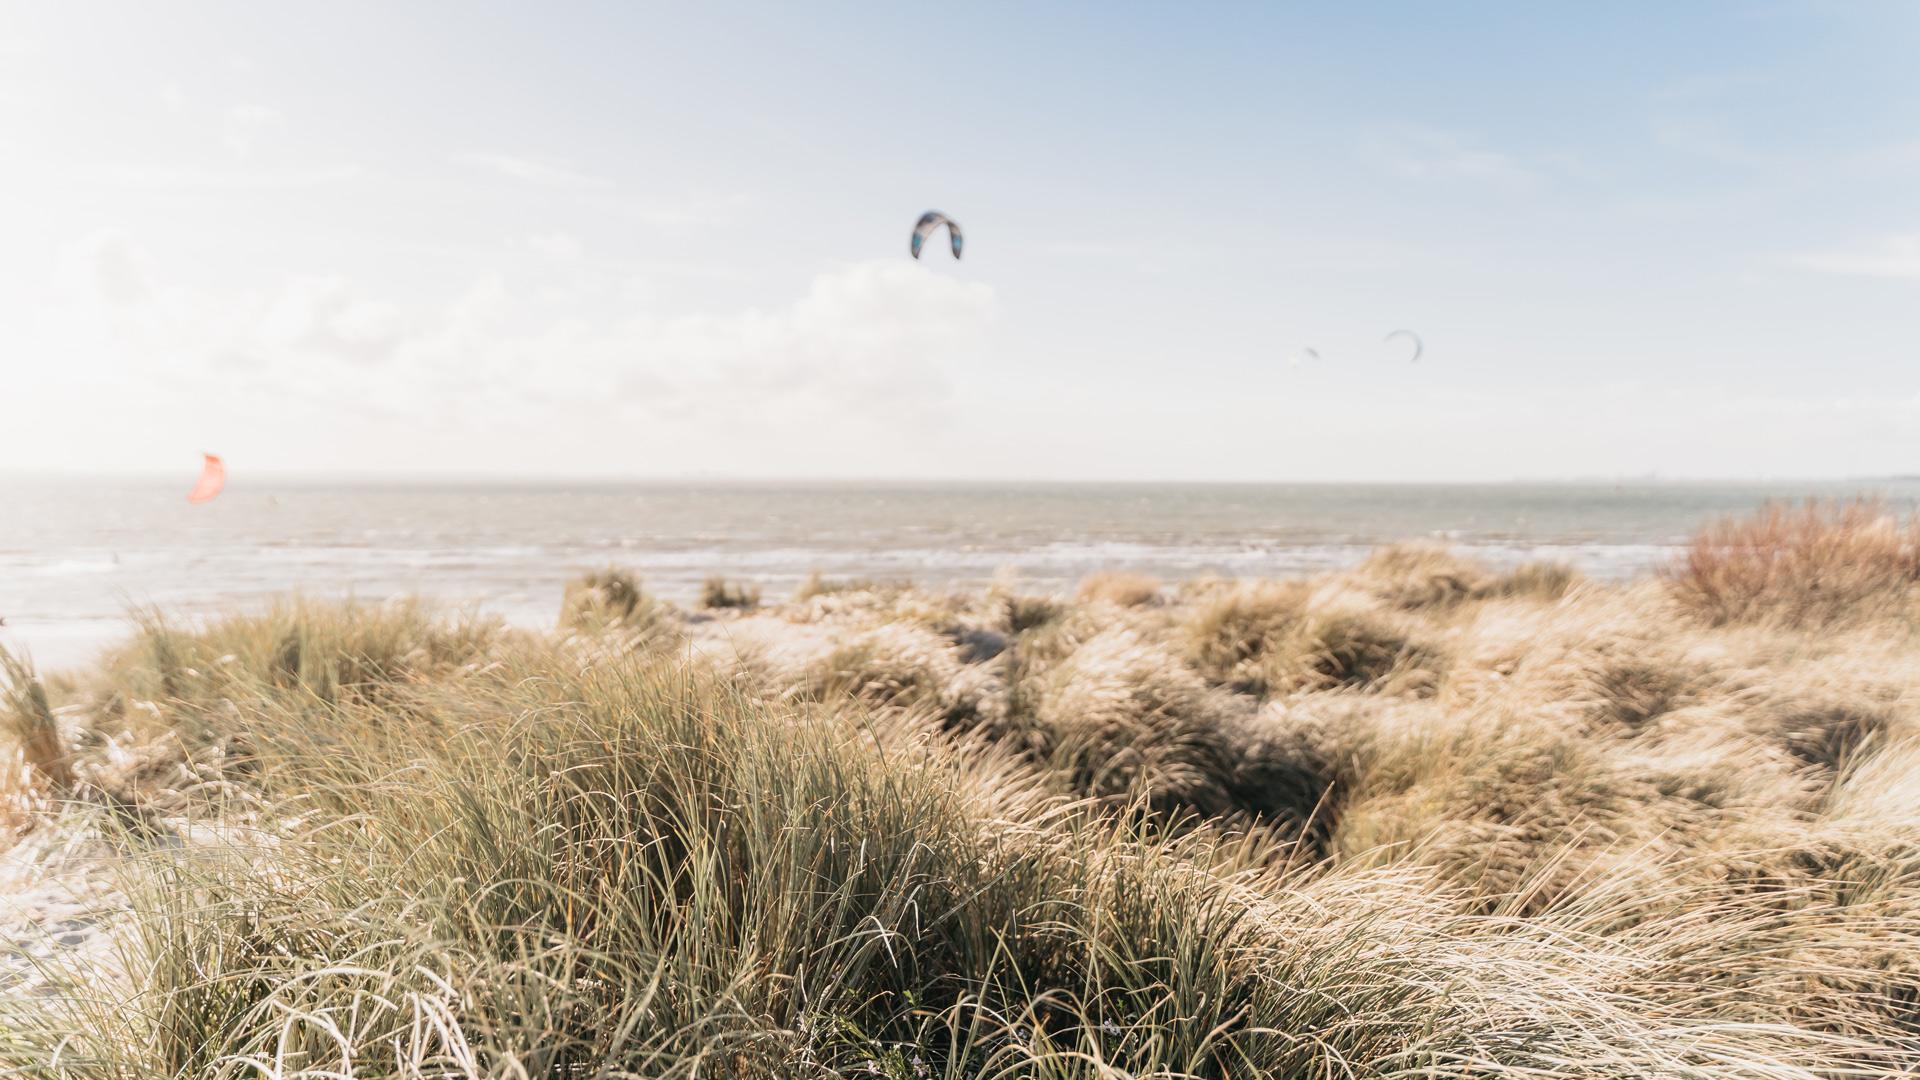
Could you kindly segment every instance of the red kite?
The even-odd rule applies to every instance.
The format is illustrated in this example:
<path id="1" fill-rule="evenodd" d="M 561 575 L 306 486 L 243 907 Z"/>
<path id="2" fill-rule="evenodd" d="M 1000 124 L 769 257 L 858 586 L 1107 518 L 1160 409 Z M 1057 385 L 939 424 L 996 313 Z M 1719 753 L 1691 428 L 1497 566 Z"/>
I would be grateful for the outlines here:
<path id="1" fill-rule="evenodd" d="M 202 471 L 195 485 L 187 497 L 189 502 L 197 504 L 207 502 L 220 494 L 224 487 L 226 476 L 224 464 L 219 457 L 211 454 L 203 454 L 204 460 Z"/>

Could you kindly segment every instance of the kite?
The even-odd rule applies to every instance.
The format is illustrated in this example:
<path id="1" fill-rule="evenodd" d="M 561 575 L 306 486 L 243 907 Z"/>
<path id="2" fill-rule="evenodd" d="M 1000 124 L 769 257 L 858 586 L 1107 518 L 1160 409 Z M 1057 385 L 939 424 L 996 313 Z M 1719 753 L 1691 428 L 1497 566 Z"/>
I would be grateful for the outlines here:
<path id="1" fill-rule="evenodd" d="M 915 259 L 919 258 L 926 239 L 941 226 L 945 225 L 949 231 L 951 248 L 954 258 L 959 259 L 962 253 L 963 238 L 960 226 L 945 215 L 937 211 L 928 211 L 921 216 L 913 231 L 910 242 L 910 252 Z"/>
<path id="2" fill-rule="evenodd" d="M 200 476 L 187 498 L 189 502 L 197 504 L 209 501 L 221 493 L 225 485 L 226 473 L 223 461 L 218 456 L 211 454 L 203 454 L 204 462 Z"/>
<path id="3" fill-rule="evenodd" d="M 1397 337 L 1404 336 L 1413 342 L 1414 352 L 1410 362 L 1417 362 L 1423 353 L 1423 343 L 1419 336 L 1410 330 L 1400 329 L 1388 334 L 1382 341 L 1390 341 Z"/>

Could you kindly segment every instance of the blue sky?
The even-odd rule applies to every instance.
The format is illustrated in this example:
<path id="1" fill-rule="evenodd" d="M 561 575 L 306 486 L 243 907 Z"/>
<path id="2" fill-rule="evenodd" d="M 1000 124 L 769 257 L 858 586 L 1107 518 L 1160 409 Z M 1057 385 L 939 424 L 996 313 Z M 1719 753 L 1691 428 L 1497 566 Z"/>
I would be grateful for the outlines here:
<path id="1" fill-rule="evenodd" d="M 1920 19 L 1920 5 L 1786 3 L 1411 5 L 460 5 L 0 5 L 0 232 L 0 365 L 14 406 L 0 436 L 4 468 L 190 472 L 203 448 L 248 471 L 1275 480 L 1430 480 L 1573 476 L 1815 476 L 1920 472 Z M 967 259 L 910 261 L 905 231 L 930 206 L 968 227 Z M 1419 365 L 1380 338 L 1402 326 L 1426 338 Z"/>

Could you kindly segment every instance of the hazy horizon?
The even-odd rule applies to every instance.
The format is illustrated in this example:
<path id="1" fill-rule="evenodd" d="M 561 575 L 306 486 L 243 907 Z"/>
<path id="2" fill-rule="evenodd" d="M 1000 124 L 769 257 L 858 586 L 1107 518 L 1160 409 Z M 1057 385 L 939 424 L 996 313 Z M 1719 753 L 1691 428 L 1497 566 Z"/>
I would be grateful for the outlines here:
<path id="1" fill-rule="evenodd" d="M 1469 479 L 1310 478 L 1222 479 L 1177 476 L 1112 478 L 1077 476 L 898 475 L 660 474 L 358 471 L 268 470 L 245 473 L 246 483 L 275 482 L 386 485 L 447 483 L 453 485 L 500 483 L 598 486 L 704 484 L 733 486 L 770 485 L 829 485 L 1162 486 L 1316 487 L 1467 487 L 1621 485 L 1769 486 L 1899 482 L 1920 479 L 1920 473 L 1768 475 L 1703 475 L 1659 474 L 1510 476 Z M 148 481 L 158 484 L 179 484 L 183 476 L 191 480 L 191 468 L 106 471 L 0 470 L 0 481 Z"/>

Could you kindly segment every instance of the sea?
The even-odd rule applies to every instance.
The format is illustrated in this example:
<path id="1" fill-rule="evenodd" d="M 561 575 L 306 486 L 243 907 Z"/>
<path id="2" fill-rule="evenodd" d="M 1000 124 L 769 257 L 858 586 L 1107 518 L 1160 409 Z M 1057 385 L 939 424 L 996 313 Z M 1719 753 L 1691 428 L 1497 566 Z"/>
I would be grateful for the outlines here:
<path id="1" fill-rule="evenodd" d="M 977 586 L 1008 574 L 1033 591 L 1063 590 L 1096 569 L 1127 569 L 1174 581 L 1200 576 L 1261 577 L 1310 573 L 1351 565 L 1378 545 L 1403 540 L 1436 540 L 1498 568 L 1537 559 L 1565 561 L 1598 578 L 1621 579 L 1655 571 L 1702 524 L 1780 501 L 1872 495 L 1905 512 L 1920 502 L 1920 478 L 1742 483 L 1633 481 L 1451 485 L 1106 483 L 395 481 L 237 478 L 211 503 L 189 504 L 179 480 L 16 477 L 0 479 L 0 645 L 30 654 L 43 669 L 76 665 L 129 632 L 129 611 L 154 608 L 182 621 L 266 603 L 283 593 L 376 600 L 411 594 L 530 627 L 552 626 L 566 580 L 595 567 L 628 567 L 656 596 L 691 603 L 703 579 L 716 574 L 757 583 L 769 597 L 786 595 L 809 575 L 906 580 L 925 586 Z"/>

